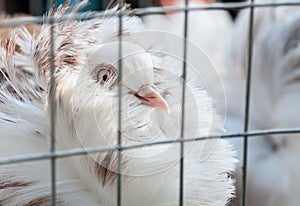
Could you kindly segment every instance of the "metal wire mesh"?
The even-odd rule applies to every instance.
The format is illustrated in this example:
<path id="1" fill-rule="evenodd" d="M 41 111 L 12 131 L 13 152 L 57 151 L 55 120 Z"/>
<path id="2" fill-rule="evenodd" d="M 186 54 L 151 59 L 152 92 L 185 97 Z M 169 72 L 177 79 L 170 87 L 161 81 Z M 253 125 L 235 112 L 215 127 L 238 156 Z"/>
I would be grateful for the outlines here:
<path id="1" fill-rule="evenodd" d="M 117 189 L 117 205 L 120 206 L 122 205 L 122 194 L 121 190 L 122 186 L 121 170 L 122 152 L 121 154 L 122 148 L 122 114 L 121 116 L 122 112 L 122 88 L 121 84 L 119 84 L 118 89 L 118 96 L 119 94 L 118 103 L 118 147 L 119 145 L 120 149 L 118 149 L 118 170 Z M 119 81 L 123 80 L 122 79 L 123 74 L 122 65 L 122 12 L 119 12 L 119 60 L 118 64 L 119 68 Z M 122 8 L 123 1 L 121 0 L 119 0 L 119 6 Z"/>
<path id="2" fill-rule="evenodd" d="M 185 100 L 186 84 L 187 68 L 186 70 L 187 64 L 186 66 L 187 54 L 187 48 L 188 28 L 188 10 L 184 10 L 184 37 L 183 41 L 184 46 L 183 57 L 183 68 L 182 75 L 183 83 L 181 103 L 182 107 L 181 111 L 181 127 L 180 136 L 182 140 L 184 139 L 184 135 L 185 123 L 184 125 L 185 119 Z M 179 206 L 183 206 L 184 194 L 184 179 L 183 175 L 184 171 L 184 144 L 182 141 L 180 144 L 180 168 L 179 170 L 180 174 L 179 189 L 180 187 L 179 194 Z M 189 0 L 185 0 L 185 6 L 187 7 L 189 2 L 187 1 Z"/>
<path id="3" fill-rule="evenodd" d="M 89 19 L 107 16 L 113 16 L 116 14 L 105 14 L 99 13 L 91 13 L 84 16 L 75 14 L 73 16 L 51 17 L 47 18 L 41 17 L 16 19 L 12 19 L 0 22 L 0 27 L 6 27 L 23 25 L 36 23 L 38 24 L 45 23 L 51 25 L 50 39 L 52 43 L 50 48 L 51 52 L 51 80 L 49 93 L 50 97 L 50 106 L 51 115 L 50 120 L 51 136 L 50 152 L 20 155 L 17 155 L 5 158 L 0 158 L 0 165 L 11 164 L 15 163 L 50 159 L 51 165 L 51 181 L 52 205 L 56 205 L 56 171 L 55 162 L 57 158 L 62 158 L 87 154 L 90 153 L 97 153 L 118 150 L 118 156 L 117 205 L 122 206 L 122 199 L 121 184 L 122 186 L 121 165 L 122 151 L 131 149 L 140 148 L 146 146 L 152 146 L 164 144 L 180 144 L 180 160 L 179 205 L 183 206 L 184 188 L 183 190 L 184 180 L 183 176 L 184 166 L 183 147 L 186 142 L 205 140 L 207 138 L 220 138 L 220 136 L 204 136 L 191 139 L 183 138 L 184 132 L 185 86 L 184 81 L 183 85 L 182 96 L 181 135 L 181 139 L 146 143 L 142 143 L 131 145 L 122 146 L 122 137 L 121 130 L 122 126 L 121 117 L 121 98 L 119 98 L 119 121 L 118 144 L 113 147 L 93 147 L 72 149 L 60 151 L 55 151 L 55 102 L 53 96 L 55 80 L 54 71 L 55 66 L 54 41 L 55 37 L 54 32 L 55 23 L 72 19 L 88 20 Z M 243 132 L 227 133 L 222 135 L 221 138 L 231 138 L 244 137 L 244 146 L 243 155 L 244 153 L 243 170 L 242 205 L 246 205 L 246 190 L 248 142 L 248 138 L 263 135 L 269 135 L 292 134 L 300 133 L 300 128 L 269 129 L 254 131 L 249 131 L 249 115 L 250 99 L 251 77 L 251 68 L 253 44 L 253 30 L 254 8 L 270 7 L 293 6 L 300 5 L 300 2 L 272 3 L 256 3 L 252 0 L 240 3 L 214 3 L 189 7 L 188 0 L 185 0 L 185 6 L 179 7 L 170 7 L 164 8 L 160 7 L 142 8 L 136 10 L 135 14 L 141 16 L 145 15 L 160 14 L 167 12 L 184 12 L 184 49 L 183 53 L 184 60 L 182 72 L 183 81 L 187 73 L 186 68 L 187 48 L 188 26 L 188 14 L 190 11 L 209 10 L 231 10 L 250 9 L 248 41 L 248 51 L 246 91 L 244 117 L 244 128 Z M 119 52 L 120 58 L 122 53 L 122 12 L 118 12 L 119 22 Z M 119 58 L 120 78 L 122 80 L 122 60 Z M 119 96 L 122 96 L 122 90 L 119 86 Z M 55 5 L 55 0 L 52 0 L 52 5 Z M 119 0 L 121 5 L 123 1 Z"/>
<path id="4" fill-rule="evenodd" d="M 253 28 L 254 14 L 253 7 L 251 7 L 250 10 L 249 26 L 248 43 L 248 55 L 247 70 L 246 91 L 245 102 L 246 102 L 245 106 L 244 127 L 244 132 L 247 133 L 248 131 L 249 125 L 249 121 L 250 101 L 251 76 L 252 66 L 252 61 L 253 41 Z M 243 156 L 243 170 L 242 179 L 243 185 L 241 193 L 242 193 L 242 205 L 246 205 L 246 199 L 247 173 L 248 147 L 248 135 L 244 135 Z M 251 0 L 252 5 L 254 1 L 255 0 Z"/>

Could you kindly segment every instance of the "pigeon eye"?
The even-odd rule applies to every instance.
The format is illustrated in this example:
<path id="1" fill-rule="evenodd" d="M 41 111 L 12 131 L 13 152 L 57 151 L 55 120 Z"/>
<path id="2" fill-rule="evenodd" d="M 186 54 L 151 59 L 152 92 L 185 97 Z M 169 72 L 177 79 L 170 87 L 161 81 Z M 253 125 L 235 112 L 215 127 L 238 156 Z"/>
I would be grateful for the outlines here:
<path id="1" fill-rule="evenodd" d="M 114 66 L 110 65 L 102 64 L 96 67 L 94 71 L 95 71 L 95 77 L 96 81 L 103 85 L 108 86 L 106 87 L 110 88 L 115 85 L 117 78 L 117 71 Z"/>
<path id="2" fill-rule="evenodd" d="M 97 78 L 101 84 L 103 84 L 108 81 L 111 76 L 112 76 L 111 71 L 108 67 L 108 69 L 104 68 L 102 69 L 100 69 L 97 74 Z"/>

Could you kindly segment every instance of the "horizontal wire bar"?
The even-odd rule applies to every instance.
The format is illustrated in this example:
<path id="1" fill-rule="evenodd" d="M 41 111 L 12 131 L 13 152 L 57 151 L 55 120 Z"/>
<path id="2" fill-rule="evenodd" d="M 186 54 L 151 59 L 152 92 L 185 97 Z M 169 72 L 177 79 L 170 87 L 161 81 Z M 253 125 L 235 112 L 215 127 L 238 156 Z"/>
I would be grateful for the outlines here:
<path id="1" fill-rule="evenodd" d="M 268 7 L 291 6 L 295 6 L 300 5 L 300 1 L 298 2 L 294 2 L 274 3 L 252 3 L 242 2 L 222 3 L 216 3 L 206 4 L 196 5 L 185 7 L 186 6 L 168 7 L 153 7 L 137 9 L 137 11 L 133 14 L 140 15 L 161 14 L 163 13 L 170 12 L 198 11 L 201 10 L 239 10 L 253 7 L 257 8 Z"/>
<path id="2" fill-rule="evenodd" d="M 258 8 L 267 7 L 300 6 L 300 0 L 298 2 L 294 2 L 272 3 L 244 3 L 246 2 L 238 3 L 215 3 L 184 7 L 186 6 L 166 7 L 152 7 L 135 9 L 133 12 L 134 15 L 143 15 L 158 14 L 162 14 L 168 12 L 182 12 L 187 11 L 210 10 L 237 10 L 249 8 L 253 7 Z M 65 21 L 76 20 L 87 20 L 95 18 L 100 18 L 116 16 L 115 17 L 119 16 L 119 12 L 111 13 L 95 12 L 85 13 L 86 14 L 78 13 L 70 15 L 63 15 L 59 17 L 45 17 L 41 16 L 31 17 L 23 17 L 12 19 L 5 19 L 0 22 L 0 27 L 7 27 L 24 25 L 33 24 L 50 24 L 51 21 L 57 23 Z"/>
<path id="3" fill-rule="evenodd" d="M 205 136 L 195 138 L 187 139 L 181 139 L 161 141 L 144 143 L 134 144 L 130 145 L 109 147 L 107 146 L 92 147 L 71 149 L 67 150 L 51 152 L 40 153 L 34 154 L 28 154 L 14 155 L 10 157 L 0 158 L 0 165 L 32 161 L 49 159 L 54 158 L 61 158 L 73 156 L 78 155 L 82 155 L 90 153 L 98 153 L 111 151 L 116 150 L 125 150 L 134 149 L 147 146 L 152 146 L 157 145 L 179 143 L 184 142 L 188 142 L 199 141 L 208 139 L 216 139 L 220 138 L 225 139 L 241 137 L 247 135 L 248 137 L 252 137 L 264 135 L 270 135 L 291 134 L 295 134 L 300 133 L 300 128 L 295 128 L 291 129 L 272 129 L 252 131 L 247 132 L 229 133 L 221 135 L 217 135 Z"/>

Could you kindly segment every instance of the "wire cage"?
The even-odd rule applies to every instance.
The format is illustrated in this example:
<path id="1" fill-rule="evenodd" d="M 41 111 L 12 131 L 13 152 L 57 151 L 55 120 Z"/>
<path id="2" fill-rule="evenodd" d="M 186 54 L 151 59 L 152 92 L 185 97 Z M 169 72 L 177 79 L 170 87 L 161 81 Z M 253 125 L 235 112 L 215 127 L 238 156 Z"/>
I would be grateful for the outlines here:
<path id="1" fill-rule="evenodd" d="M 253 131 L 249 131 L 249 120 L 250 96 L 252 63 L 253 55 L 253 30 L 254 8 L 290 6 L 300 6 L 300 2 L 274 3 L 256 3 L 252 0 L 246 2 L 216 3 L 201 5 L 194 7 L 189 7 L 189 0 L 185 0 L 185 6 L 179 7 L 169 7 L 165 8 L 159 7 L 150 7 L 135 9 L 134 14 L 139 16 L 157 14 L 161 14 L 167 12 L 184 12 L 184 25 L 183 38 L 184 50 L 184 62 L 186 62 L 187 51 L 188 23 L 187 25 L 189 11 L 214 10 L 223 10 L 236 12 L 242 9 L 249 9 L 249 32 L 247 37 L 248 41 L 247 72 L 246 85 L 245 90 L 244 127 L 243 131 L 223 134 L 221 138 L 234 138 L 243 137 L 242 187 L 241 201 L 241 205 L 246 205 L 247 185 L 247 170 L 248 148 L 248 139 L 252 137 L 263 135 L 300 134 L 300 129 L 296 128 L 272 129 L 268 129 Z M 118 155 L 117 202 L 118 206 L 122 205 L 121 198 L 122 194 L 121 187 L 122 183 L 121 168 L 122 151 L 152 145 L 152 146 L 164 144 L 173 144 L 174 140 L 170 141 L 164 141 L 122 146 L 122 135 L 119 128 L 118 137 L 118 145 L 114 147 L 93 147 L 78 149 L 73 149 L 62 151 L 56 151 L 55 144 L 55 125 L 54 121 L 55 109 L 55 105 L 54 98 L 51 98 L 50 104 L 51 118 L 50 124 L 51 132 L 51 143 L 50 152 L 33 154 L 19 155 L 6 158 L 0 158 L 0 165 L 10 164 L 24 162 L 42 160 L 51 160 L 51 182 L 52 205 L 56 205 L 56 159 L 81 155 L 89 153 L 99 153 L 114 150 L 118 150 Z M 13 19 L 0 22 L 0 27 L 6 27 L 33 24 L 40 24 L 44 23 L 52 25 L 50 34 L 52 43 L 50 48 L 51 52 L 51 70 L 50 74 L 51 78 L 50 83 L 50 97 L 53 96 L 55 80 L 54 73 L 55 64 L 54 59 L 54 42 L 55 36 L 53 31 L 55 22 L 66 21 L 71 17 L 64 16 L 60 18 L 50 17 L 46 18 L 40 17 L 17 19 Z M 181 139 L 175 141 L 176 143 L 180 144 L 180 162 L 179 201 L 179 205 L 184 206 L 183 199 L 184 195 L 183 184 L 184 180 L 183 176 L 184 166 L 184 143 L 191 141 L 200 141 L 209 138 L 219 138 L 219 136 L 201 137 L 197 137 L 192 139 L 183 139 L 185 124 L 181 121 Z M 102 13 L 96 12 L 84 17 L 75 15 L 71 18 L 84 20 L 103 16 Z M 118 12 L 119 22 L 119 40 L 122 41 L 122 24 L 123 12 Z M 122 129 L 121 114 L 121 98 L 119 98 L 118 107 L 119 105 L 119 118 L 118 127 Z M 184 112 L 185 106 L 185 98 L 182 98 L 182 111 L 181 119 L 185 118 Z M 182 76 L 185 81 L 186 75 L 186 63 L 182 65 Z M 120 80 L 122 77 L 122 60 L 118 62 L 120 70 Z M 182 97 L 185 97 L 185 84 L 183 84 Z M 117 94 L 122 95 L 122 90 L 120 86 Z M 121 55 L 122 44 L 119 44 L 119 52 Z M 50 4 L 55 5 L 56 1 L 52 0 Z M 122 4 L 122 0 L 118 0 Z"/>

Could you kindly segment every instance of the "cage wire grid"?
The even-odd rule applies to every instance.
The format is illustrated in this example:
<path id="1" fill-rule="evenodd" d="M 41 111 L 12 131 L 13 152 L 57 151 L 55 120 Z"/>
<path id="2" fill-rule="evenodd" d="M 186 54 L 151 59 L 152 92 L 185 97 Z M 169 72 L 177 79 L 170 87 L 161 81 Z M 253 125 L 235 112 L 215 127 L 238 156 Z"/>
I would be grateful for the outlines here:
<path id="1" fill-rule="evenodd" d="M 50 73 L 50 87 L 49 91 L 50 105 L 50 152 L 30 154 L 16 155 L 10 157 L 0 158 L 0 165 L 41 160 L 50 160 L 51 167 L 51 191 L 52 205 L 56 206 L 56 159 L 74 156 L 83 155 L 90 153 L 98 153 L 118 150 L 118 171 L 117 186 L 116 190 L 117 194 L 117 205 L 122 206 L 122 193 L 121 188 L 122 184 L 121 167 L 122 151 L 132 149 L 148 146 L 152 146 L 166 144 L 180 144 L 180 167 L 178 172 L 180 176 L 179 187 L 179 206 L 183 206 L 184 192 L 183 184 L 184 182 L 183 174 L 184 168 L 184 142 L 200 141 L 208 138 L 213 139 L 217 139 L 221 135 L 202 136 L 190 139 L 183 139 L 184 130 L 185 88 L 185 81 L 187 73 L 186 69 L 187 49 L 188 25 L 188 14 L 190 11 L 211 10 L 233 10 L 250 9 L 249 17 L 248 47 L 247 70 L 246 86 L 245 89 L 244 127 L 243 132 L 224 133 L 221 137 L 225 139 L 243 137 L 244 142 L 243 147 L 242 184 L 241 205 L 246 206 L 247 184 L 247 166 L 248 138 L 263 135 L 295 134 L 300 133 L 300 128 L 265 129 L 249 131 L 249 118 L 250 98 L 251 78 L 253 46 L 253 30 L 254 8 L 290 6 L 300 6 L 300 2 L 269 3 L 256 3 L 252 0 L 245 2 L 219 3 L 214 3 L 189 7 L 189 0 L 185 0 L 185 5 L 180 7 L 176 6 L 172 7 L 156 7 L 140 8 L 135 10 L 134 14 L 141 16 L 155 14 L 162 14 L 166 12 L 184 12 L 184 38 L 182 74 L 183 79 L 181 120 L 180 139 L 172 140 L 158 141 L 122 146 L 122 136 L 121 132 L 122 126 L 121 115 L 122 87 L 119 86 L 118 91 L 119 98 L 118 105 L 118 125 L 119 129 L 118 134 L 118 143 L 115 147 L 107 146 L 80 148 L 57 151 L 55 149 L 55 102 L 53 96 L 54 92 L 55 78 L 54 74 L 55 70 L 55 66 L 54 41 L 55 37 L 54 32 L 55 23 L 63 21 L 74 20 L 85 20 L 108 16 L 118 16 L 119 20 L 119 60 L 118 62 L 120 79 L 122 79 L 122 62 L 121 58 L 122 50 L 122 18 L 123 14 L 121 10 L 115 14 L 104 14 L 100 12 L 91 13 L 86 15 L 73 14 L 72 17 L 65 15 L 58 17 L 25 17 L 21 19 L 13 19 L 0 21 L 0 27 L 4 27 L 17 26 L 31 24 L 50 24 L 50 38 L 51 42 L 50 47 L 51 66 Z M 119 5 L 123 4 L 125 0 L 118 0 Z M 56 6 L 56 1 L 52 0 L 51 4 Z"/>

